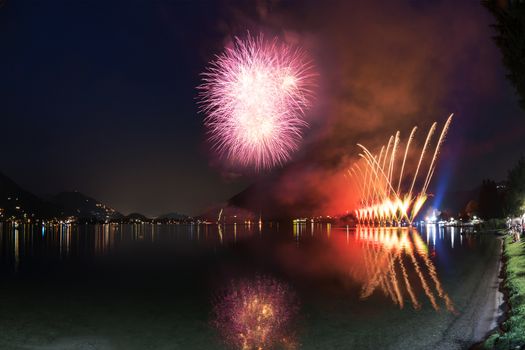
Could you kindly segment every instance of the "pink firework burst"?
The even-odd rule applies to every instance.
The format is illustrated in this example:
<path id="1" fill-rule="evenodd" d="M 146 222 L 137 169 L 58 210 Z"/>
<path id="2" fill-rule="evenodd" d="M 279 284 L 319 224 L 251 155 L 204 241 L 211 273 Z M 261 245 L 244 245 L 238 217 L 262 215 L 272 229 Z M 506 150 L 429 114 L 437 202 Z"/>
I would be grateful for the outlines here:
<path id="1" fill-rule="evenodd" d="M 274 167 L 287 161 L 297 149 L 302 136 L 302 130 L 307 124 L 304 119 L 304 114 L 310 103 L 312 95 L 313 80 L 315 76 L 312 65 L 302 50 L 279 42 L 275 39 L 268 41 L 261 35 L 255 38 L 248 34 L 245 40 L 236 37 L 232 48 L 228 48 L 214 59 L 203 74 L 203 84 L 199 86 L 201 111 L 206 114 L 205 122 L 213 148 L 222 156 L 228 159 L 232 164 L 247 167 L 252 166 L 257 170 Z"/>
<path id="2" fill-rule="evenodd" d="M 297 312 L 298 308 L 294 295 L 286 285 L 273 279 L 265 277 L 259 277 L 254 280 L 246 280 L 234 282 L 230 287 L 214 304 L 212 324 L 216 327 L 227 344 L 240 349 L 264 349 L 273 348 L 277 346 L 292 349 L 297 345 L 291 331 L 291 322 Z"/>

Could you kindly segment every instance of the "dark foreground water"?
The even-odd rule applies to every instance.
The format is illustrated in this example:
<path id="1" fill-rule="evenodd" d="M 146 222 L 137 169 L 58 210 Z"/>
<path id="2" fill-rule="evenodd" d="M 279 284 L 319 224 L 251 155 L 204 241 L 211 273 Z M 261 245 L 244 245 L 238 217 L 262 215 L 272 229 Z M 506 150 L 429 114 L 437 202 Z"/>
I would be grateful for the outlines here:
<path id="1" fill-rule="evenodd" d="M 389 349 L 435 348 L 447 342 L 446 348 L 467 348 L 475 335 L 470 327 L 463 328 L 466 314 L 471 314 L 483 285 L 487 270 L 497 260 L 499 242 L 491 235 L 478 235 L 452 228 L 424 227 L 413 229 L 351 229 L 309 223 L 296 225 L 201 225 L 62 225 L 45 227 L 33 225 L 15 227 L 5 224 L 0 227 L 0 349 L 205 349 L 228 348 L 211 323 L 213 303 L 221 299 L 225 288 L 237 280 L 248 284 L 258 276 L 280 282 L 292 291 L 299 307 L 290 331 L 288 346 L 304 349 Z"/>

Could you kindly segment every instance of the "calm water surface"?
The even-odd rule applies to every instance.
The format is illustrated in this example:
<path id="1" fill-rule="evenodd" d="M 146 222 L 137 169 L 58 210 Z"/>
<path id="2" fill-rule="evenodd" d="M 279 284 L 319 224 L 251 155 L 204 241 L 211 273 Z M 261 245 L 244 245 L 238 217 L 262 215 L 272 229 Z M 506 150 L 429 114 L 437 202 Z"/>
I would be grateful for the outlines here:
<path id="1" fill-rule="evenodd" d="M 493 262 L 499 248 L 497 240 L 489 235 L 478 235 L 455 228 L 422 227 L 411 229 L 355 229 L 308 223 L 296 225 L 192 225 L 62 225 L 52 226 L 28 225 L 16 227 L 0 223 L 0 349 L 204 349 L 227 348 L 211 325 L 212 302 L 224 287 L 236 280 L 249 280 L 257 276 L 266 276 L 285 283 L 294 291 L 300 306 L 293 333 L 297 347 L 306 349 L 431 348 L 449 332 L 451 325 L 466 309 L 487 265 Z"/>

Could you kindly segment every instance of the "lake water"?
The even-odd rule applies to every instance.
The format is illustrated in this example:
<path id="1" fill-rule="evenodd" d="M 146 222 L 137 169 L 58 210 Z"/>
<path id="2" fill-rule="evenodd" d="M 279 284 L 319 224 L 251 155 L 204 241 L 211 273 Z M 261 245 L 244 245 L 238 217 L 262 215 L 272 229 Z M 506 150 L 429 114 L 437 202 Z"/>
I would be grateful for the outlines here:
<path id="1" fill-rule="evenodd" d="M 120 225 L 28 225 L 16 227 L 0 223 L 0 349 L 206 349 L 229 348 L 213 322 L 213 308 L 232 287 L 270 280 L 286 288 L 293 297 L 296 312 L 286 331 L 288 341 L 273 343 L 276 348 L 325 349 L 379 349 L 436 348 L 448 338 L 447 348 L 467 348 L 475 336 L 471 328 L 457 329 L 466 316 L 477 322 L 472 311 L 472 304 L 488 269 L 497 259 L 500 243 L 490 234 L 481 235 L 454 228 L 427 227 L 392 229 L 334 227 L 329 224 L 265 224 L 260 225 L 160 225 L 142 224 Z"/>

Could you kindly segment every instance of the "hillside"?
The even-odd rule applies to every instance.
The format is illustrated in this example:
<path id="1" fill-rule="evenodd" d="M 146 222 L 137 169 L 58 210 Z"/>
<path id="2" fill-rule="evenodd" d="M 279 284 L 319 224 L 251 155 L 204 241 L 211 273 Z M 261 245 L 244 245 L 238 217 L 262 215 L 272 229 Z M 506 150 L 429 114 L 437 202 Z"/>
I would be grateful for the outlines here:
<path id="1" fill-rule="evenodd" d="M 0 172 L 0 219 L 7 219 L 11 218 L 18 219 L 30 218 L 39 219 L 64 218 L 72 216 L 83 219 L 90 219 L 98 221 L 121 219 L 123 216 L 121 213 L 98 201 L 79 192 L 62 192 L 56 195 L 46 196 L 44 199 L 24 189 L 11 179 Z"/>
<path id="2" fill-rule="evenodd" d="M 56 195 L 50 197 L 50 201 L 60 209 L 61 216 L 75 216 L 79 218 L 89 218 L 98 220 L 98 221 L 119 219 L 123 217 L 122 214 L 110 207 L 100 202 L 77 191 L 71 192 L 62 192 Z"/>
<path id="3" fill-rule="evenodd" d="M 50 218 L 60 216 L 60 210 L 52 203 L 45 201 L 24 189 L 12 180 L 0 172 L 0 206 L 3 218 L 8 218 L 13 217 L 18 218 L 22 218 L 26 217 L 31 218 Z"/>

